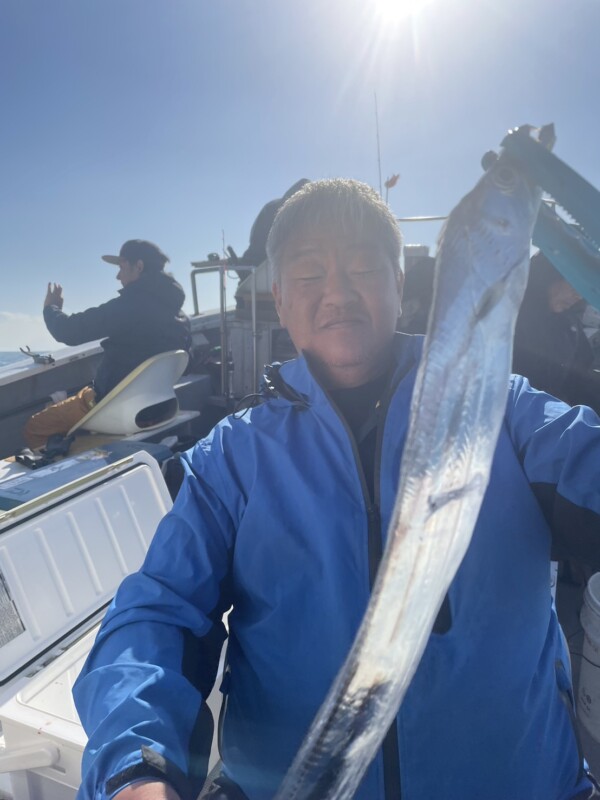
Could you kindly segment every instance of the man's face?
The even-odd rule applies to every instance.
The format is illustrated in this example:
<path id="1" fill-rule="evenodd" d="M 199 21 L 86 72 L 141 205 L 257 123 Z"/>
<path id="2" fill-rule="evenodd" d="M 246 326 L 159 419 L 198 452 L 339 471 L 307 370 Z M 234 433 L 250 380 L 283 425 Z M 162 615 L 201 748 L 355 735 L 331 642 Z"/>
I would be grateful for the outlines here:
<path id="1" fill-rule="evenodd" d="M 119 271 L 116 277 L 121 283 L 123 287 L 137 280 L 143 270 L 143 262 L 138 260 L 136 263 L 131 263 L 125 259 L 121 258 L 119 260 Z"/>
<path id="2" fill-rule="evenodd" d="M 378 376 L 389 360 L 399 310 L 402 276 L 396 274 L 390 257 L 377 244 L 367 241 L 355 241 L 325 233 L 300 237 L 287 243 L 282 254 L 279 283 L 273 283 L 273 292 L 281 324 L 287 329 L 297 350 L 307 354 L 319 377 L 330 388 L 359 386 Z"/>

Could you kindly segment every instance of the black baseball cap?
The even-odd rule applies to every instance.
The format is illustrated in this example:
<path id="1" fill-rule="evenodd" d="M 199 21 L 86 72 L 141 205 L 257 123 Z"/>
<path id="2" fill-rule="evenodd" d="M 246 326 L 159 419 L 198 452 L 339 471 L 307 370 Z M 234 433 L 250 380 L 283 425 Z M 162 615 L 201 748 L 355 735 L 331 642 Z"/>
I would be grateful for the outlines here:
<path id="1" fill-rule="evenodd" d="M 161 270 L 170 259 L 157 245 L 149 241 L 138 239 L 126 241 L 122 246 L 118 256 L 110 255 L 103 255 L 102 258 L 105 262 L 119 266 L 121 259 L 128 261 L 130 264 L 134 264 L 139 260 L 143 261 L 145 268 Z"/>

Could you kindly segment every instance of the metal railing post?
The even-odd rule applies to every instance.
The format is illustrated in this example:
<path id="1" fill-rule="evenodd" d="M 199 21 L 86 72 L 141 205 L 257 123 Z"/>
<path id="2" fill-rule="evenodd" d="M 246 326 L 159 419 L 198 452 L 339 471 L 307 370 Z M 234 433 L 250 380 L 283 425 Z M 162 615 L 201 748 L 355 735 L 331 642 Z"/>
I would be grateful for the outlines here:
<path id="1" fill-rule="evenodd" d="M 214 262 L 192 262 L 191 280 L 194 311 L 195 316 L 199 314 L 199 306 L 196 280 L 197 275 L 219 272 L 220 324 L 221 367 L 221 394 L 229 400 L 233 395 L 230 383 L 229 337 L 226 316 L 227 311 L 226 302 L 226 282 L 228 269 L 234 269 L 238 272 L 251 272 L 251 320 L 253 375 L 252 380 L 252 391 L 256 393 L 258 383 L 257 379 L 258 365 L 258 337 L 256 303 L 257 288 L 256 283 L 256 265 L 231 265 L 224 261 Z"/>

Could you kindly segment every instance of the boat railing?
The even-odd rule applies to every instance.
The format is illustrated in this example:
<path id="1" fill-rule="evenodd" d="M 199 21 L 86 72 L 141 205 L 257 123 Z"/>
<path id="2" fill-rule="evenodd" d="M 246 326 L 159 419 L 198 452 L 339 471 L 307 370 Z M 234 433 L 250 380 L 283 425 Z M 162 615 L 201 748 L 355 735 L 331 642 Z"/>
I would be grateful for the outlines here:
<path id="1" fill-rule="evenodd" d="M 194 311 L 196 316 L 200 313 L 199 309 L 197 285 L 197 276 L 214 273 L 219 273 L 219 308 L 220 330 L 221 364 L 221 393 L 227 402 L 233 400 L 232 377 L 233 364 L 229 343 L 229 334 L 227 321 L 226 285 L 227 273 L 232 270 L 232 264 L 227 260 L 192 262 L 191 280 Z M 257 341 L 258 337 L 256 311 L 256 265 L 244 265 L 236 263 L 234 268 L 238 275 L 243 272 L 250 273 L 252 277 L 251 284 L 251 323 L 253 368 L 252 391 L 257 393 Z"/>

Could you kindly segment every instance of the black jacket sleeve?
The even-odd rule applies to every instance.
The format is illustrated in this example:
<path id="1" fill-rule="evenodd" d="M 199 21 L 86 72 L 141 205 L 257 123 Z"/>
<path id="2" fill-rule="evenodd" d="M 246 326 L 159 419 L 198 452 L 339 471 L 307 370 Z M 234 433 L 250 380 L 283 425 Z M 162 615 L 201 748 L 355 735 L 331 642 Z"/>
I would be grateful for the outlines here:
<path id="1" fill-rule="evenodd" d="M 44 320 L 49 331 L 56 340 L 67 345 L 77 345 L 111 336 L 117 334 L 130 323 L 130 311 L 124 302 L 122 297 L 117 297 L 99 306 L 90 308 L 82 312 L 68 315 L 63 312 L 56 306 L 51 305 L 44 308 Z"/>

